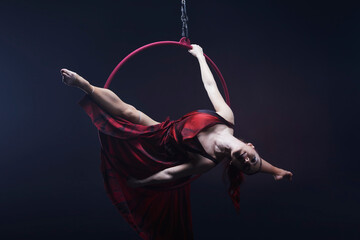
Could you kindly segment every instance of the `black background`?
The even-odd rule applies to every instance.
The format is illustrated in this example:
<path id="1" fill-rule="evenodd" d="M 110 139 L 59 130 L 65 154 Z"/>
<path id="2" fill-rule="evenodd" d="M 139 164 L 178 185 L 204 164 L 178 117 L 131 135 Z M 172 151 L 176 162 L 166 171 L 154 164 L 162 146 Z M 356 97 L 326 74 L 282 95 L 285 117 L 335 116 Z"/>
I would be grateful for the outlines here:
<path id="1" fill-rule="evenodd" d="M 222 167 L 215 168 L 192 184 L 192 208 L 195 239 L 334 239 L 359 239 L 359 211 L 358 144 L 359 74 L 359 8 L 344 2 L 331 3 L 318 1 L 187 1 L 188 9 L 190 39 L 201 46 L 220 68 L 227 82 L 236 119 L 236 136 L 254 144 L 262 157 L 275 165 L 293 171 L 293 182 L 275 182 L 269 174 L 247 177 L 241 191 L 241 213 L 237 216 L 221 179 Z M 92 1 L 0 1 L 0 65 L 1 139 L 0 184 L 1 190 L 0 239 L 140 239 L 112 206 L 103 189 L 99 166 L 99 146 L 96 130 L 84 112 L 76 103 L 83 96 L 82 91 L 62 85 L 59 70 L 64 67 L 76 71 L 95 85 L 102 86 L 115 65 L 131 51 L 147 43 L 163 40 L 179 40 L 181 31 L 180 12 L 180 1 Z M 212 107 L 202 86 L 197 60 L 183 49 L 174 47 L 158 47 L 147 51 L 128 62 L 117 76 L 111 87 L 123 100 L 132 104 L 158 121 L 163 121 L 167 115 L 175 119 L 192 110 Z"/>

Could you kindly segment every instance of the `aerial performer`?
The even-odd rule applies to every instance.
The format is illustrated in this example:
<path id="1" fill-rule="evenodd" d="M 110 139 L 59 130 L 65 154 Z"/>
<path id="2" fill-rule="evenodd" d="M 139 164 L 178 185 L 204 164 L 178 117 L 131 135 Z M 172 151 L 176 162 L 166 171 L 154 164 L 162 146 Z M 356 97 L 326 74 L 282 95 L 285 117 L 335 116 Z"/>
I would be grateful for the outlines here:
<path id="1" fill-rule="evenodd" d="M 183 29 L 182 38 L 179 43 L 166 41 L 149 44 L 136 50 L 122 61 L 118 65 L 110 76 L 104 88 L 94 86 L 75 72 L 65 69 L 61 69 L 62 80 L 66 85 L 79 88 L 87 94 L 78 102 L 88 115 L 98 130 L 101 149 L 101 169 L 107 194 L 120 213 L 143 240 L 193 240 L 193 234 L 190 201 L 190 188 L 191 182 L 220 163 L 224 163 L 226 173 L 230 182 L 228 192 L 236 210 L 239 211 L 240 191 L 240 185 L 243 180 L 243 174 L 251 175 L 261 172 L 271 174 L 275 180 L 292 179 L 293 173 L 272 165 L 259 156 L 253 144 L 245 142 L 233 136 L 234 130 L 234 115 L 230 107 L 226 88 L 226 102 L 222 97 L 206 60 L 208 60 L 222 78 L 216 66 L 203 52 L 202 48 L 196 44 L 190 45 L 187 32 L 185 5 L 185 0 L 182 0 L 182 13 Z M 148 47 L 165 44 L 170 45 L 179 45 L 188 49 L 191 54 L 198 59 L 203 83 L 214 110 L 196 110 L 186 114 L 178 120 L 172 120 L 168 118 L 164 121 L 158 122 L 136 108 L 120 99 L 114 92 L 107 88 L 112 78 L 120 66 L 132 55 Z"/>
<path id="2" fill-rule="evenodd" d="M 221 162 L 226 162 L 230 182 L 229 193 L 236 208 L 239 209 L 239 187 L 242 180 L 242 174 L 269 173 L 277 180 L 292 178 L 292 173 L 272 165 L 260 157 L 253 144 L 244 142 L 233 136 L 234 129 L 234 114 L 221 95 L 213 76 L 207 64 L 201 47 L 193 44 L 193 49 L 189 51 L 199 62 L 203 84 L 211 102 L 215 110 L 199 110 L 191 112 L 174 121 L 167 119 L 161 123 L 154 120 L 133 106 L 122 101 L 115 93 L 108 89 L 93 86 L 86 80 L 76 73 L 66 69 L 61 69 L 62 79 L 66 85 L 77 87 L 84 91 L 86 95 L 79 103 L 92 120 L 93 124 L 97 127 L 101 141 L 101 167 L 107 194 L 126 220 L 143 239 L 154 239 L 158 240 L 173 239 L 193 239 L 189 196 L 190 186 L 189 180 L 192 176 L 204 173 L 215 167 Z"/>

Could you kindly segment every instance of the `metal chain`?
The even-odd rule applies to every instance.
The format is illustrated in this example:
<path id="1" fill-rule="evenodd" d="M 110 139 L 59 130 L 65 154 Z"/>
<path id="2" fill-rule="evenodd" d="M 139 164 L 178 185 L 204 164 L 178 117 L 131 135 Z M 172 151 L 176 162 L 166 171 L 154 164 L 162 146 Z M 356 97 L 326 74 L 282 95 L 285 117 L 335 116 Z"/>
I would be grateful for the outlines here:
<path id="1" fill-rule="evenodd" d="M 181 33 L 182 37 L 184 37 L 189 38 L 188 33 L 188 27 L 187 23 L 188 21 L 188 17 L 186 11 L 186 2 L 185 0 L 181 0 L 181 13 L 182 29 L 182 35 Z"/>

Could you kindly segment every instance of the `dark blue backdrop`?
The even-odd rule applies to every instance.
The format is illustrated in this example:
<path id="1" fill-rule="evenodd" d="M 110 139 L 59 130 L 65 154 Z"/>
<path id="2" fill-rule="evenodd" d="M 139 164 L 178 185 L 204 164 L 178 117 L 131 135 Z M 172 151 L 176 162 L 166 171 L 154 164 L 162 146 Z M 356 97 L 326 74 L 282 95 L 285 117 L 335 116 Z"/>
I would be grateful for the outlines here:
<path id="1" fill-rule="evenodd" d="M 236 135 L 254 144 L 265 159 L 294 173 L 293 182 L 276 182 L 268 175 L 249 176 L 242 188 L 241 215 L 236 215 L 221 179 L 221 168 L 217 168 L 204 175 L 192 185 L 192 208 L 195 239 L 301 239 L 359 239 L 359 212 L 358 143 L 359 75 L 359 9 L 347 4 L 306 1 L 189 1 L 188 5 L 190 40 L 202 46 L 204 50 L 218 65 L 226 78 L 236 119 Z M 99 146 L 96 131 L 89 119 L 76 103 L 84 95 L 78 89 L 68 88 L 61 83 L 59 70 L 63 67 L 76 71 L 97 86 L 102 86 L 110 72 L 120 60 L 135 48 L 154 41 L 180 39 L 180 0 L 130 1 L 0 1 L 0 54 L 1 150 L 0 173 L 1 183 L 0 238 L 6 239 L 139 239 L 110 203 L 105 194 L 99 169 Z M 149 50 L 130 61 L 121 71 L 111 88 L 125 100 L 160 121 L 169 115 L 173 120 L 194 109 L 211 107 L 201 83 L 199 68 L 195 59 L 184 50 L 171 47 L 161 47 Z"/>

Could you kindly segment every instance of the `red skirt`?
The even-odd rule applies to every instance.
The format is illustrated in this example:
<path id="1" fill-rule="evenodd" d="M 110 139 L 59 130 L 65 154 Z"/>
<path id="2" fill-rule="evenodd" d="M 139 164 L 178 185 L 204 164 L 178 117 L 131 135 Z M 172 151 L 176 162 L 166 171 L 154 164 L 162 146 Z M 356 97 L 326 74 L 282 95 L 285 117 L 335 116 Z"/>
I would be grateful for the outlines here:
<path id="1" fill-rule="evenodd" d="M 86 95 L 79 103 L 91 119 L 94 125 L 98 128 L 101 147 L 101 166 L 106 192 L 113 203 L 124 218 L 141 237 L 146 240 L 187 240 L 193 239 L 192 223 L 190 201 L 190 182 L 197 177 L 189 176 L 169 183 L 137 188 L 128 187 L 126 179 L 130 176 L 139 179 L 144 179 L 164 169 L 178 165 L 189 161 L 188 151 L 206 155 L 196 136 L 199 132 L 216 124 L 226 124 L 232 126 L 213 111 L 195 111 L 187 114 L 178 120 L 172 121 L 168 118 L 162 123 L 151 126 L 138 125 L 119 117 L 110 115 Z"/>

